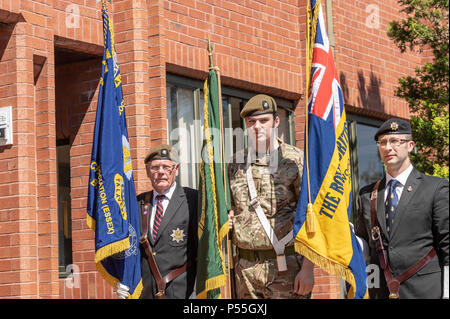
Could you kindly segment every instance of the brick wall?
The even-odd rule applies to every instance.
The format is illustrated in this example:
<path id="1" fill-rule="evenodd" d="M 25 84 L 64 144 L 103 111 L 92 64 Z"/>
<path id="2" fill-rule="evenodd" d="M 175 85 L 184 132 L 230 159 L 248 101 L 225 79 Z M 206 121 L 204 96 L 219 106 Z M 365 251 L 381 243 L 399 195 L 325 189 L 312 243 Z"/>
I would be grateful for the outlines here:
<path id="1" fill-rule="evenodd" d="M 99 60 L 55 64 L 55 49 L 67 49 L 90 55 L 102 56 L 103 50 L 102 28 L 100 6 L 95 0 L 50 1 L 24 0 L 0 0 L 0 64 L 0 106 L 13 106 L 14 145 L 0 148 L 0 298 L 114 298 L 112 290 L 95 270 L 93 233 L 85 224 L 88 175 L 100 66 Z M 115 25 L 116 47 L 121 71 L 136 186 L 138 193 L 150 188 L 142 160 L 150 147 L 167 140 L 166 113 L 166 74 L 170 72 L 197 79 L 204 79 L 208 70 L 207 42 L 208 36 L 214 44 L 214 62 L 221 70 L 222 84 L 292 100 L 297 107 L 295 111 L 296 143 L 302 149 L 305 114 L 304 85 L 304 62 L 306 14 L 306 0 L 229 1 L 225 0 L 205 1 L 115 0 L 107 7 Z M 375 0 L 371 2 L 332 0 L 336 63 L 348 111 L 378 118 L 394 115 L 408 117 L 407 104 L 393 95 L 398 77 L 413 73 L 414 66 L 426 59 L 409 52 L 402 54 L 386 36 L 387 24 L 399 16 L 396 1 Z M 80 288 L 71 279 L 58 279 L 58 253 L 56 167 L 56 139 L 68 138 L 71 144 L 72 227 L 73 263 L 80 269 Z M 340 298 L 339 280 L 315 268 L 316 283 L 313 298 Z M 369 4 L 379 9 L 378 25 L 374 28 L 367 20 L 372 11 L 367 11 Z"/>
<path id="2" fill-rule="evenodd" d="M 52 56 L 53 46 L 53 39 L 49 30 L 50 20 L 46 4 L 36 4 L 33 9 L 41 13 L 29 12 L 28 2 L 24 2 L 19 15 L 12 14 L 14 24 L 9 24 L 1 30 L 1 63 L 2 73 L 0 106 L 13 106 L 14 146 L 3 147 L 0 151 L 0 164 L 3 168 L 1 182 L 3 189 L 1 211 L 0 235 L 5 242 L 2 246 L 2 258 L 3 272 L 0 280 L 5 296 L 39 297 L 49 297 L 58 296 L 56 238 L 56 182 L 54 118 L 53 113 L 54 89 Z"/>
<path id="3" fill-rule="evenodd" d="M 400 8 L 396 1 L 383 1 L 377 0 L 368 2 L 356 1 L 333 1 L 333 13 L 336 49 L 335 50 L 337 68 L 341 84 L 343 88 L 345 101 L 353 112 L 381 117 L 387 114 L 407 118 L 409 114 L 406 102 L 394 96 L 394 92 L 398 84 L 398 79 L 403 76 L 412 74 L 415 66 L 422 63 L 421 56 L 408 53 L 402 54 L 399 50 L 387 36 L 387 29 L 390 22 L 401 18 Z"/>

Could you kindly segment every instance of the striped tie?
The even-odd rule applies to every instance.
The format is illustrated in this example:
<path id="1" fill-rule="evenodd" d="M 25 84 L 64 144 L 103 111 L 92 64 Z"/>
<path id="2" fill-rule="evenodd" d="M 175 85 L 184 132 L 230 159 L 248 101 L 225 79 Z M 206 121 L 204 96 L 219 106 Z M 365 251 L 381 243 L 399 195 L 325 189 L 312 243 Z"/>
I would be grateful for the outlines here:
<path id="1" fill-rule="evenodd" d="M 389 191 L 386 202 L 386 224 L 388 233 L 390 233 L 390 231 L 394 222 L 394 219 L 398 202 L 398 196 L 395 190 L 399 185 L 399 181 L 393 179 L 389 182 L 390 188 L 389 186 Z"/>
<path id="2" fill-rule="evenodd" d="M 156 195 L 157 203 L 156 208 L 156 212 L 153 227 L 153 240 L 156 240 L 157 235 L 160 227 L 163 216 L 163 209 L 162 200 L 167 197 L 164 195 L 158 195 L 157 197 Z"/>

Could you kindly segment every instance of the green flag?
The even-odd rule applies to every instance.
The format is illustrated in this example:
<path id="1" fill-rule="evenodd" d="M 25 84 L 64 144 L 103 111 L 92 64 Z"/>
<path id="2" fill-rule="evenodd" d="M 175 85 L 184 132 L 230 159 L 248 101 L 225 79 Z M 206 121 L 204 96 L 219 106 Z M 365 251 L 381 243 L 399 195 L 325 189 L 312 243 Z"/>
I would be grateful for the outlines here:
<path id="1" fill-rule="evenodd" d="M 223 134 L 220 98 L 217 73 L 212 67 L 204 84 L 204 126 L 205 138 L 202 150 L 202 160 L 200 168 L 200 182 L 199 203 L 201 203 L 198 219 L 198 240 L 196 293 L 198 299 L 213 298 L 221 298 L 220 287 L 225 286 L 227 278 L 222 250 L 222 242 L 228 231 L 228 211 L 230 207 L 230 196 L 223 149 Z"/>

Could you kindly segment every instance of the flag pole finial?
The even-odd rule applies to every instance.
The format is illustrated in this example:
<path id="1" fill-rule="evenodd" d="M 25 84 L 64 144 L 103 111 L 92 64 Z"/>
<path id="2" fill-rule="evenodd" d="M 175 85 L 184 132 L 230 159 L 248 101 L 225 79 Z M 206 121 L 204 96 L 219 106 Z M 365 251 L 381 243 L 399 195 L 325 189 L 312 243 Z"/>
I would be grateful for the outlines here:
<path id="1" fill-rule="evenodd" d="M 208 47 L 207 47 L 209 54 L 208 52 L 209 58 L 209 69 L 214 68 L 213 57 L 212 53 L 213 49 L 213 46 L 209 37 L 208 38 Z"/>
<path id="2" fill-rule="evenodd" d="M 102 0 L 102 7 L 105 11 L 107 9 L 106 2 L 109 1 L 107 2 L 112 3 L 112 0 Z"/>

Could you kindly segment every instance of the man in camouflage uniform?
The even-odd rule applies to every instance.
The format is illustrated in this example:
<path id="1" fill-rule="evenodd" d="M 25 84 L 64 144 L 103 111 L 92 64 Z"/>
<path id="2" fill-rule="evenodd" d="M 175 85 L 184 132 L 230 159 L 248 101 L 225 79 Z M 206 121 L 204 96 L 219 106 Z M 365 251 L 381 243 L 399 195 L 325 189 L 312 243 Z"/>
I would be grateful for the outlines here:
<path id="1" fill-rule="evenodd" d="M 276 112 L 277 107 L 275 101 L 272 97 L 260 94 L 255 96 L 248 101 L 240 114 L 245 120 L 249 135 L 250 153 L 251 159 L 248 163 L 248 149 L 235 153 L 232 162 L 228 166 L 228 173 L 232 198 L 232 209 L 229 213 L 230 225 L 233 229 L 233 235 L 232 239 L 237 248 L 235 264 L 237 298 L 283 298 L 287 299 L 300 298 L 310 298 L 312 288 L 314 283 L 313 270 L 313 264 L 308 260 L 294 251 L 294 242 L 293 237 L 285 237 L 288 241 L 283 252 L 286 257 L 287 271 L 279 271 L 277 261 L 277 255 L 269 238 L 251 203 L 246 173 L 248 164 L 251 171 L 260 206 L 277 238 L 283 238 L 292 231 L 297 202 L 299 197 L 303 166 L 303 153 L 300 149 L 285 143 L 273 136 L 279 124 L 279 118 Z"/>

